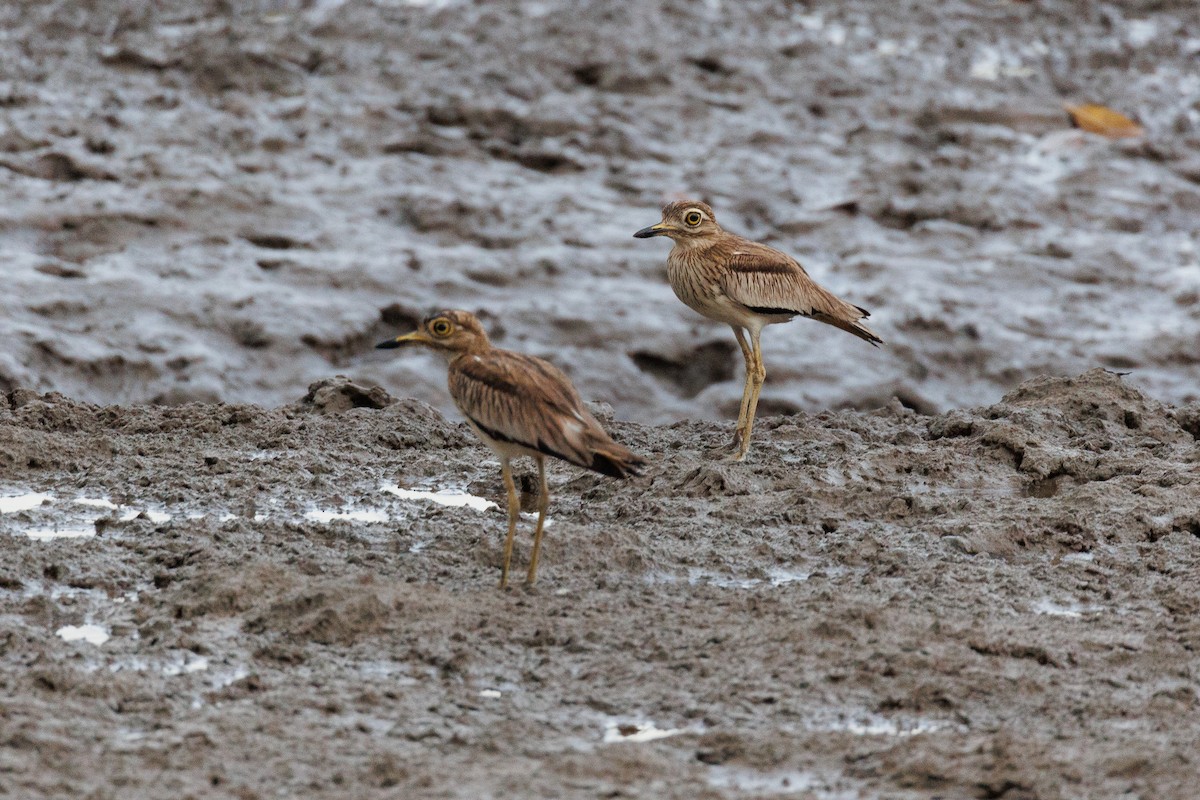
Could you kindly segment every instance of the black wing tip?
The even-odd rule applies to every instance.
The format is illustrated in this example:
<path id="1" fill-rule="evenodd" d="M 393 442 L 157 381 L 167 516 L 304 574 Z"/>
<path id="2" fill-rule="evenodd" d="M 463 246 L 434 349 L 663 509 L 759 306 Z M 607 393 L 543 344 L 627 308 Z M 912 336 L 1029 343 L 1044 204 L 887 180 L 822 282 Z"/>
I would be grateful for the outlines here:
<path id="1" fill-rule="evenodd" d="M 862 337 L 863 338 L 874 347 L 879 347 L 885 343 L 883 339 L 872 331 L 867 330 L 866 332 L 870 335 Z M 853 306 L 862 314 L 862 318 L 869 318 L 871 315 L 869 311 L 859 306 Z"/>
<path id="2" fill-rule="evenodd" d="M 747 309 L 756 314 L 764 316 L 786 316 L 790 317 L 801 316 L 809 316 L 808 313 L 799 311 L 794 309 L 757 306 L 746 306 Z"/>
<path id="3" fill-rule="evenodd" d="M 616 478 L 636 477 L 641 475 L 644 468 L 647 464 L 646 460 L 632 453 L 627 452 L 618 454 L 594 453 L 592 462 L 588 468 L 601 474 Z"/>
<path id="4" fill-rule="evenodd" d="M 868 336 L 858 335 L 859 338 L 865 341 L 872 346 L 878 348 L 882 346 L 885 343 L 883 339 L 875 335 Z"/>

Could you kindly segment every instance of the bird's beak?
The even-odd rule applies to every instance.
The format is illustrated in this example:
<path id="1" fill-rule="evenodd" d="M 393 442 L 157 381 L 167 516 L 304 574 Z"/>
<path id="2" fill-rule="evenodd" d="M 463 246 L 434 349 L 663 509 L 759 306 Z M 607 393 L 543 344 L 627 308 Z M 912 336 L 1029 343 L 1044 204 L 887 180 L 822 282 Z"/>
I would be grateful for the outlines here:
<path id="1" fill-rule="evenodd" d="M 376 345 L 376 349 L 390 349 L 402 347 L 411 344 L 430 344 L 432 340 L 425 334 L 419 330 L 381 342 Z"/>
<path id="2" fill-rule="evenodd" d="M 642 229 L 633 234 L 634 238 L 649 238 L 667 233 L 670 227 L 664 222 L 659 223 Z"/>

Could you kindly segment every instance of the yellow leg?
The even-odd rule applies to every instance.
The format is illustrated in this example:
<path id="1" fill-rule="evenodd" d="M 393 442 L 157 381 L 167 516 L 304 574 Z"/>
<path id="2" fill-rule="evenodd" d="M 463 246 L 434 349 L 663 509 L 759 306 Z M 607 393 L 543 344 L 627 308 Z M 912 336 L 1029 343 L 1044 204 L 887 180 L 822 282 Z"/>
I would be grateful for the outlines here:
<path id="1" fill-rule="evenodd" d="M 738 420 L 733 441 L 729 449 L 741 450 L 742 442 L 746 437 L 744 431 L 751 393 L 751 378 L 754 362 L 752 350 L 747 342 L 742 328 L 737 326 L 731 326 L 743 355 L 746 375 Z"/>
<path id="2" fill-rule="evenodd" d="M 506 457 L 502 462 L 502 476 L 507 490 L 508 510 L 508 530 L 504 548 L 502 571 L 499 585 L 501 589 L 506 587 L 512 553 L 519 510 L 519 500 L 512 476 L 509 462 Z"/>
<path id="3" fill-rule="evenodd" d="M 761 331 L 751 329 L 751 338 L 752 352 L 754 363 L 752 369 L 748 369 L 748 387 L 751 391 L 749 399 L 740 450 L 735 460 L 740 461 L 744 459 L 748 451 L 759 398 L 762 386 L 765 381 L 766 373 L 761 354 L 760 335 Z"/>
<path id="4" fill-rule="evenodd" d="M 539 491 L 538 510 L 539 514 L 536 527 L 533 548 L 526 583 L 531 586 L 535 581 L 546 513 L 549 501 L 548 490 L 546 478 L 544 458 L 537 457 L 540 484 Z"/>

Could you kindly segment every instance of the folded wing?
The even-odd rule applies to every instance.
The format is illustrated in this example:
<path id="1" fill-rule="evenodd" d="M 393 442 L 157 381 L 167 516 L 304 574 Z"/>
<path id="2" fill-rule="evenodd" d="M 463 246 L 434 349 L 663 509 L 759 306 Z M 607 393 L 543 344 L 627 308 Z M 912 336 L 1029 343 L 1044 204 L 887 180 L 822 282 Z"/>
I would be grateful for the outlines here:
<path id="1" fill-rule="evenodd" d="M 847 331 L 874 345 L 881 344 L 883 340 L 858 320 L 871 316 L 867 310 L 842 300 L 813 281 L 799 263 L 788 255 L 767 246 L 745 240 L 739 242 L 726 256 L 726 269 L 721 278 L 721 288 L 728 297 L 756 313 L 768 316 L 802 316 L 812 318 Z"/>
<path id="2" fill-rule="evenodd" d="M 565 374 L 548 362 L 534 357 L 498 349 L 479 355 L 464 355 L 452 363 L 449 375 L 450 392 L 461 411 L 485 433 L 497 440 L 515 444 L 614 477 L 636 474 L 644 461 L 621 445 L 613 441 L 584 406 L 577 392 Z"/>

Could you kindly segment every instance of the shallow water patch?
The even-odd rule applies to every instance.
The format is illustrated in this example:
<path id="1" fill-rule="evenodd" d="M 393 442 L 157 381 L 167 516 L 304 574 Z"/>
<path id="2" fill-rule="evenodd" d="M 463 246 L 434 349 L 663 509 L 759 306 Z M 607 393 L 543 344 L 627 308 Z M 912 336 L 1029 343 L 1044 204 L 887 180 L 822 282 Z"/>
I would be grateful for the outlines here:
<path id="1" fill-rule="evenodd" d="M 52 500 L 52 496 L 46 493 L 34 492 L 21 493 L 23 494 L 9 495 L 0 497 L 0 514 L 12 513 L 36 508 Z"/>
<path id="2" fill-rule="evenodd" d="M 371 510 L 355 510 L 340 512 L 318 509 L 314 509 L 304 513 L 304 518 L 311 521 L 325 523 L 337 521 L 380 522 L 388 522 L 389 516 L 385 511 Z"/>
<path id="3" fill-rule="evenodd" d="M 634 743 L 648 742 L 685 733 L 685 729 L 678 728 L 660 729 L 653 722 L 643 721 L 639 722 L 623 721 L 612 719 L 606 723 L 602 740 L 605 743 L 627 742 Z"/>
<path id="4" fill-rule="evenodd" d="M 89 538 L 96 535 L 96 522 L 104 517 L 71 510 L 74 506 L 86 509 L 102 509 L 108 512 L 121 511 L 118 520 L 126 522 L 143 516 L 155 523 L 162 523 L 172 520 L 172 515 L 163 511 L 147 508 L 132 508 L 118 504 L 105 497 L 73 497 L 64 504 L 57 503 L 54 494 L 43 492 L 27 492 L 0 497 L 0 513 L 31 512 L 32 522 L 29 526 L 17 532 L 37 541 Z M 47 516 L 54 516 L 50 524 L 44 521 Z M 48 508 L 49 514 L 39 513 Z"/>
<path id="5" fill-rule="evenodd" d="M 952 729 L 955 725 L 944 721 L 922 717 L 896 718 L 885 717 L 871 712 L 847 713 L 832 712 L 810 719 L 806 726 L 809 730 L 825 732 L 843 732 L 858 736 L 879 736 L 908 737 L 927 734 Z"/>
<path id="6" fill-rule="evenodd" d="M 707 775 L 708 783 L 714 788 L 731 790 L 754 795 L 786 795 L 804 792 L 819 797 L 831 797 L 832 795 L 819 793 L 820 788 L 826 784 L 808 772 L 792 771 L 760 772 L 756 770 L 719 765 L 709 768 Z"/>
<path id="7" fill-rule="evenodd" d="M 497 504 L 482 497 L 470 494 L 461 489 L 451 487 L 435 490 L 409 489 L 401 487 L 396 484 L 385 484 L 380 488 L 384 492 L 408 500 L 424 500 L 451 507 L 466 507 L 481 511 L 497 506 Z"/>
<path id="8" fill-rule="evenodd" d="M 80 626 L 63 626 L 56 631 L 56 635 L 68 642 L 81 641 L 98 646 L 103 644 L 111 638 L 110 632 L 104 626 L 88 623 Z"/>
<path id="9" fill-rule="evenodd" d="M 57 526 L 26 529 L 23 533 L 29 538 L 36 541 L 48 541 L 56 539 L 87 538 L 96 536 L 96 529 L 94 523 L 89 526 Z"/>
<path id="10" fill-rule="evenodd" d="M 167 522 L 174 518 L 171 514 L 150 508 L 140 509 L 132 508 L 115 503 L 107 498 L 76 497 L 71 501 L 75 504 L 90 507 L 100 508 L 112 511 L 118 511 L 125 509 L 118 518 L 121 521 L 132 521 L 140 516 L 144 516 L 151 521 L 159 524 Z"/>
<path id="11" fill-rule="evenodd" d="M 740 577 L 731 573 L 725 573 L 699 568 L 690 568 L 685 579 L 672 573 L 660 572 L 651 573 L 646 576 L 646 581 L 650 583 L 670 583 L 685 582 L 689 585 L 707 585 L 730 589 L 776 588 L 808 580 L 812 573 L 806 570 L 778 568 L 771 568 L 764 571 L 765 577 Z M 830 570 L 824 570 L 827 575 Z"/>
<path id="12" fill-rule="evenodd" d="M 215 668 L 212 661 L 209 657 L 197 655 L 189 651 L 173 651 L 162 657 L 148 657 L 136 655 L 118 658 L 111 661 L 93 661 L 85 665 L 88 671 L 95 672 L 103 670 L 111 673 L 128 672 L 149 673 L 156 672 L 167 677 L 175 677 L 192 675 L 200 673 L 209 673 L 204 684 L 210 689 L 220 689 L 248 676 L 250 671 L 243 665 L 228 665 L 223 668 Z"/>
<path id="13" fill-rule="evenodd" d="M 1033 603 L 1030 608 L 1035 614 L 1073 618 L 1081 618 L 1086 615 L 1093 615 L 1105 611 L 1105 607 L 1074 602 L 1061 603 L 1047 598 Z"/>

